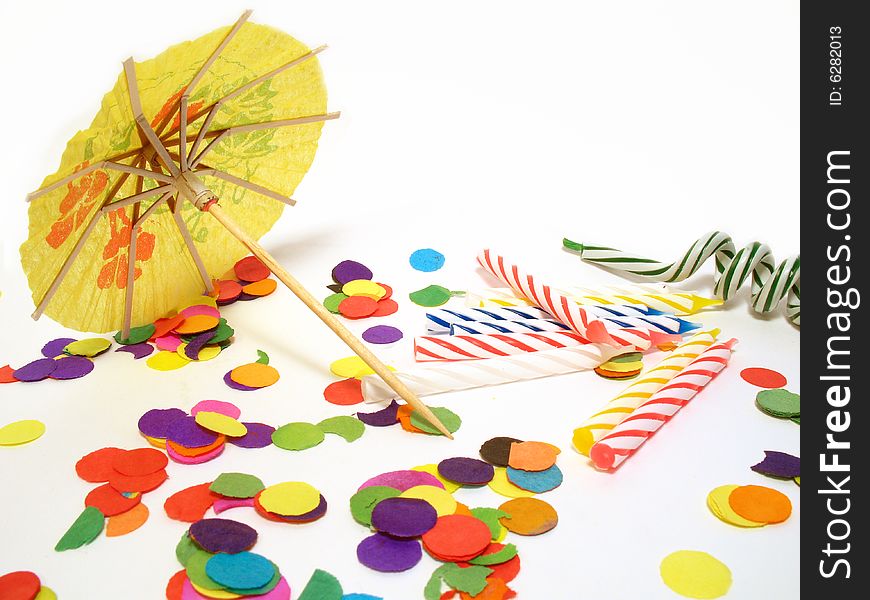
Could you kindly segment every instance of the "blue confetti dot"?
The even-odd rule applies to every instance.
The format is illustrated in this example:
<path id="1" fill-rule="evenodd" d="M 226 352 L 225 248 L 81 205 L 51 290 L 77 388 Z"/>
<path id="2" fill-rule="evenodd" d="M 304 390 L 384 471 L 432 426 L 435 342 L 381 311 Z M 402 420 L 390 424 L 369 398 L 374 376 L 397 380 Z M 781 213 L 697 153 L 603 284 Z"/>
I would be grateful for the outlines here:
<path id="1" fill-rule="evenodd" d="M 549 491 L 561 485 L 563 478 L 562 473 L 558 466 L 554 465 L 544 471 L 532 472 L 507 467 L 507 476 L 509 481 L 518 487 L 536 493 L 541 493 Z"/>
<path id="2" fill-rule="evenodd" d="M 432 272 L 438 270 L 444 265 L 445 259 L 444 255 L 434 249 L 428 248 L 415 250 L 410 256 L 409 261 L 412 267 L 416 270 L 424 272 Z"/>
<path id="3" fill-rule="evenodd" d="M 242 552 L 235 554 L 218 553 L 211 557 L 206 563 L 205 569 L 206 575 L 219 584 L 229 588 L 244 589 L 252 589 L 264 586 L 275 576 L 275 566 L 263 556 L 249 552 Z"/>

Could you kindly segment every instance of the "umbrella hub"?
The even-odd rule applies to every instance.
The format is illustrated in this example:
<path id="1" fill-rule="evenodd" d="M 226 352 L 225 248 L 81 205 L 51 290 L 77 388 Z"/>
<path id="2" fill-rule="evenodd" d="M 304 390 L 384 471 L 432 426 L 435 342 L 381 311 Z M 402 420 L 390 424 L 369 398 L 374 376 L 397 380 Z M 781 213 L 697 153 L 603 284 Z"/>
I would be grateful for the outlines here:
<path id="1" fill-rule="evenodd" d="M 187 199 L 200 210 L 207 211 L 209 206 L 217 202 L 218 198 L 211 190 L 207 188 L 200 178 L 195 175 L 193 171 L 184 171 L 173 177 L 175 187 L 178 191 L 180 196 Z"/>

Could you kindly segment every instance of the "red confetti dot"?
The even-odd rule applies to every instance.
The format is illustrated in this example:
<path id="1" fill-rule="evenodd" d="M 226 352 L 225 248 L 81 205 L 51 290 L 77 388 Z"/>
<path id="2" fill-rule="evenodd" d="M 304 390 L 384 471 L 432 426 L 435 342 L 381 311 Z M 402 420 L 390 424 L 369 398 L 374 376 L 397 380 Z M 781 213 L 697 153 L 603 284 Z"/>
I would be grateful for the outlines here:
<path id="1" fill-rule="evenodd" d="M 169 581 L 166 587 L 166 596 L 167 600 L 182 600 L 182 596 L 184 583 L 187 578 L 186 571 L 183 569 L 174 574 Z"/>
<path id="2" fill-rule="evenodd" d="M 428 552 L 437 558 L 449 561 L 468 560 L 477 556 L 487 549 L 491 540 L 491 533 L 488 526 L 482 521 L 471 516 L 453 514 L 439 517 L 434 527 L 422 536 L 424 546 Z"/>
<path id="3" fill-rule="evenodd" d="M 117 515 L 128 511 L 141 502 L 141 494 L 137 494 L 131 497 L 126 497 L 108 484 L 104 484 L 91 491 L 85 498 L 85 505 L 89 507 L 95 507 L 106 517 Z"/>
<path id="4" fill-rule="evenodd" d="M 344 316 L 351 319 L 361 319 L 372 315 L 377 310 L 378 302 L 370 297 L 364 296 L 351 296 L 341 301 L 338 307 L 339 312 Z"/>
<path id="5" fill-rule="evenodd" d="M 88 482 L 97 483 L 107 482 L 116 472 L 113 466 L 114 461 L 116 457 L 127 451 L 112 447 L 106 447 L 87 454 L 76 463 L 75 468 L 78 476 Z"/>
<path id="6" fill-rule="evenodd" d="M 123 475 L 134 477 L 139 477 L 152 474 L 162 470 L 168 465 L 168 459 L 164 453 L 154 448 L 140 448 L 117 453 L 112 461 L 112 466 L 114 470 Z"/>
<path id="7" fill-rule="evenodd" d="M 0 576 L 0 598 L 7 600 L 32 600 L 38 594 L 41 587 L 41 582 L 37 575 L 29 571 L 17 571 Z"/>
<path id="8" fill-rule="evenodd" d="M 388 316 L 398 311 L 398 305 L 396 301 L 390 298 L 385 298 L 378 301 L 376 311 L 370 316 L 379 317 Z"/>
<path id="9" fill-rule="evenodd" d="M 115 489 L 120 492 L 148 492 L 153 490 L 160 486 L 168 477 L 166 470 L 162 469 L 160 471 L 142 476 L 129 476 L 118 473 L 112 476 L 109 480 L 109 484 Z"/>
<path id="10" fill-rule="evenodd" d="M 259 281 L 268 277 L 270 273 L 269 269 L 255 256 L 248 256 L 238 261 L 234 266 L 234 271 L 238 279 L 247 282 L 254 282 Z"/>
<path id="11" fill-rule="evenodd" d="M 361 380 L 354 378 L 350 378 L 340 381 L 334 382 L 327 386 L 324 391 L 324 397 L 327 402 L 338 405 L 353 405 L 363 402 L 363 398 L 361 388 Z"/>
<path id="12" fill-rule="evenodd" d="M 216 301 L 220 303 L 230 303 L 238 298 L 242 292 L 242 285 L 236 281 L 232 280 L 222 280 L 217 283 L 218 293 Z"/>
<path id="13" fill-rule="evenodd" d="M 19 381 L 13 376 L 14 371 L 9 364 L 4 366 L 0 368 L 0 383 L 12 383 Z"/>
<path id="14" fill-rule="evenodd" d="M 771 389 L 776 389 L 784 387 L 787 383 L 786 377 L 780 373 L 770 369 L 757 367 L 743 369 L 740 373 L 741 377 L 747 382 L 756 386 Z"/>
<path id="15" fill-rule="evenodd" d="M 170 496 L 164 503 L 164 508 L 167 515 L 172 519 L 180 521 L 193 523 L 202 519 L 209 508 L 211 508 L 218 496 L 209 490 L 211 482 L 201 484 L 186 488 Z"/>

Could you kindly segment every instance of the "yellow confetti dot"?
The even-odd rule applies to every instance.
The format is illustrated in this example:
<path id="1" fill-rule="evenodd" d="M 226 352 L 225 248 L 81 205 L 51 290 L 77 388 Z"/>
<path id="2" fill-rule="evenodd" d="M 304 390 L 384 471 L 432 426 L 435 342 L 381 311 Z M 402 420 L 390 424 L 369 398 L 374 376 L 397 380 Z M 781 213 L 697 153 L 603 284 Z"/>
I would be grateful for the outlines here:
<path id="1" fill-rule="evenodd" d="M 713 489 L 707 496 L 707 505 L 713 514 L 721 520 L 727 523 L 741 527 L 761 527 L 767 523 L 752 521 L 737 514 L 730 505 L 729 501 L 729 497 L 732 491 L 741 486 L 735 485 L 724 485 Z"/>
<path id="2" fill-rule="evenodd" d="M 801 484 L 800 476 L 796 476 L 795 478 L 794 476 L 794 480 L 799 487 Z"/>
<path id="3" fill-rule="evenodd" d="M 375 373 L 359 356 L 351 356 L 334 361 L 330 366 L 330 371 L 338 377 L 347 378 L 359 378 Z M 395 367 L 387 366 L 391 371 L 395 371 Z"/>
<path id="4" fill-rule="evenodd" d="M 516 498 L 531 497 L 535 495 L 534 493 L 520 488 L 516 486 L 508 480 L 507 476 L 506 469 L 502 467 L 495 467 L 493 479 L 487 485 L 495 492 L 503 496 L 510 498 Z"/>
<path id="5" fill-rule="evenodd" d="M 166 440 L 159 438 L 155 438 L 143 435 L 143 436 L 149 444 L 159 449 L 164 450 L 166 449 Z"/>
<path id="6" fill-rule="evenodd" d="M 450 493 L 444 489 L 433 486 L 425 485 L 419 485 L 408 489 L 400 494 L 400 497 L 421 499 L 427 502 L 435 508 L 436 512 L 439 517 L 454 514 L 457 507 L 457 502 Z"/>
<path id="7" fill-rule="evenodd" d="M 373 281 L 360 279 L 351 281 L 344 284 L 341 292 L 348 296 L 365 296 L 377 300 L 383 298 L 386 294 L 386 289 Z"/>
<path id="8" fill-rule="evenodd" d="M 186 365 L 191 361 L 181 356 L 176 352 L 164 351 L 160 351 L 148 358 L 146 363 L 150 368 L 161 371 L 168 371 L 177 369 Z"/>
<path id="9" fill-rule="evenodd" d="M 188 580 L 193 588 L 195 590 L 202 596 L 219 600 L 232 600 L 242 598 L 242 595 L 230 592 L 226 590 L 219 590 L 207 589 L 200 586 L 191 581 Z"/>
<path id="10" fill-rule="evenodd" d="M 284 482 L 266 488 L 260 493 L 259 500 L 262 507 L 270 512 L 286 516 L 297 516 L 309 512 L 318 506 L 320 502 L 320 493 L 316 488 L 304 482 Z"/>
<path id="11" fill-rule="evenodd" d="M 210 360 L 218 356 L 221 352 L 220 346 L 213 345 L 211 346 L 205 346 L 201 349 L 195 362 L 200 362 Z M 188 344 L 183 342 L 176 348 L 176 353 L 188 361 L 192 360 L 186 355 L 185 350 Z"/>
<path id="12" fill-rule="evenodd" d="M 42 422 L 35 420 L 23 420 L 11 423 L 0 428 L 0 445 L 9 446 L 25 444 L 34 441 L 43 435 L 45 431 L 45 426 Z"/>
<path id="13" fill-rule="evenodd" d="M 689 598 L 704 600 L 708 600 L 720 597 L 727 593 L 732 583 L 732 577 L 729 567 L 706 552 L 685 550 L 672 553 L 664 558 L 660 566 L 660 574 L 665 584 L 675 592 Z"/>
<path id="14" fill-rule="evenodd" d="M 33 600 L 57 600 L 57 596 L 55 592 L 51 589 L 44 585 L 42 585 L 38 593 Z"/>
<path id="15" fill-rule="evenodd" d="M 111 341 L 104 338 L 89 338 L 70 343 L 64 348 L 64 352 L 71 355 L 91 357 L 98 355 L 107 350 L 111 345 Z"/>
<path id="16" fill-rule="evenodd" d="M 199 411 L 195 416 L 195 420 L 197 424 L 211 431 L 231 437 L 240 437 L 246 435 L 247 429 L 245 425 L 234 418 L 220 413 L 209 411 Z"/>
<path id="17" fill-rule="evenodd" d="M 428 464 L 415 467 L 411 470 L 429 473 L 439 480 L 443 484 L 446 491 L 452 494 L 461 487 L 461 485 L 442 477 L 438 471 L 437 464 Z"/>

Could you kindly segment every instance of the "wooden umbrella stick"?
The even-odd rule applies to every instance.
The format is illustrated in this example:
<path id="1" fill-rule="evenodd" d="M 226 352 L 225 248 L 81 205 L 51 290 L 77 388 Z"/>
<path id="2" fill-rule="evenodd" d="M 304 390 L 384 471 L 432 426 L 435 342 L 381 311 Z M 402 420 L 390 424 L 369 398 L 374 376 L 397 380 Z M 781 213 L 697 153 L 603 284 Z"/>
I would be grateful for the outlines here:
<path id="1" fill-rule="evenodd" d="M 401 397 L 423 417 L 449 439 L 453 439 L 452 435 L 434 413 L 403 383 L 331 313 L 266 251 L 259 243 L 244 232 L 235 222 L 215 201 L 203 207 L 207 211 L 256 256 L 312 311 Z"/>

